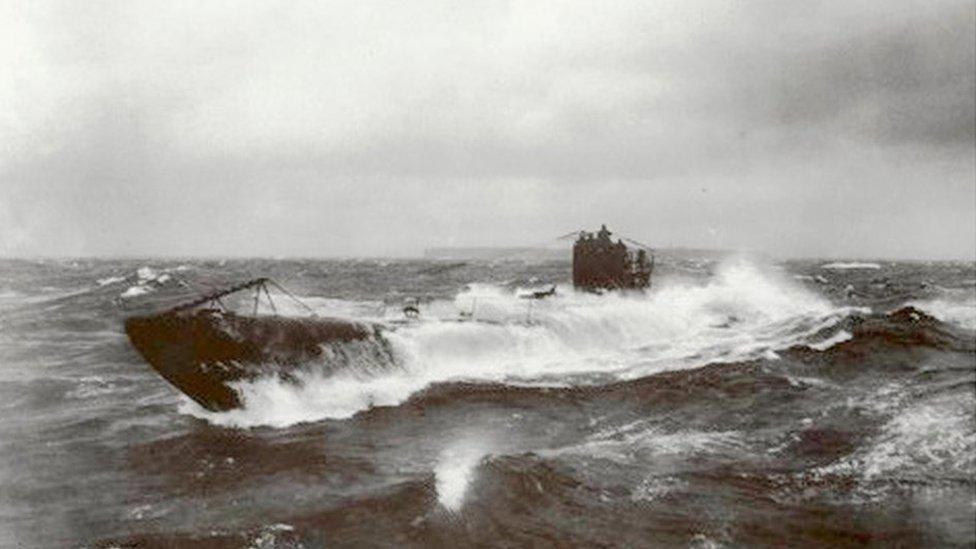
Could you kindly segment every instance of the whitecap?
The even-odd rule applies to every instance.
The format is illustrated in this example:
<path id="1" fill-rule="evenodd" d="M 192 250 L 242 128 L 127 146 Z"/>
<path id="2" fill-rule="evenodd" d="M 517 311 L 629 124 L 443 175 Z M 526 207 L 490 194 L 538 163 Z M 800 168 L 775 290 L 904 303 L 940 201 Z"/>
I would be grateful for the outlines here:
<path id="1" fill-rule="evenodd" d="M 882 433 L 873 442 L 869 450 L 860 459 L 864 476 L 869 479 L 888 476 L 894 474 L 909 475 L 930 475 L 942 473 L 963 478 L 972 478 L 976 473 L 976 418 L 972 412 L 976 407 L 976 400 L 970 392 L 959 395 L 950 395 L 917 404 L 898 414 L 882 428 Z"/>
<path id="2" fill-rule="evenodd" d="M 125 281 L 126 278 L 123 276 L 111 276 L 113 277 L 108 277 L 97 280 L 97 285 L 101 287 L 121 282 Z"/>
<path id="3" fill-rule="evenodd" d="M 125 298 L 138 297 L 136 296 L 144 295 L 152 291 L 150 287 L 143 285 L 136 285 L 128 288 L 127 290 L 120 294 L 120 297 Z"/>
<path id="4" fill-rule="evenodd" d="M 155 280 L 159 274 L 155 270 L 147 266 L 142 267 L 138 268 L 136 272 L 138 280 L 141 282 L 147 282 Z"/>
<path id="5" fill-rule="evenodd" d="M 949 297 L 942 297 L 929 300 L 914 301 L 907 304 L 917 308 L 937 318 L 942 321 L 954 324 L 970 330 L 976 330 L 976 295 L 968 291 L 965 296 L 959 296 L 956 300 Z"/>
<path id="6" fill-rule="evenodd" d="M 343 419 L 374 406 L 395 406 L 431 384 L 455 381 L 486 382 L 554 387 L 632 379 L 665 371 L 691 368 L 714 362 L 734 362 L 762 357 L 774 358 L 776 350 L 803 343 L 844 320 L 852 309 L 840 308 L 782 275 L 743 261 L 731 261 L 719 267 L 714 278 L 704 283 L 661 279 L 653 292 L 636 294 L 614 293 L 598 296 L 561 286 L 554 297 L 543 300 L 518 299 L 519 291 L 486 284 L 473 284 L 450 301 L 433 302 L 422 306 L 422 321 L 393 327 L 383 334 L 392 351 L 393 364 L 374 364 L 367 355 L 359 366 L 296 372 L 298 384 L 267 378 L 235 385 L 246 407 L 215 415 L 187 402 L 180 409 L 216 423 L 244 427 L 260 425 L 282 426 L 323 419 Z M 320 299 L 309 300 L 315 310 L 360 319 L 376 318 L 378 302 L 348 302 Z M 470 314 L 460 322 L 458 312 Z"/>
<path id="7" fill-rule="evenodd" d="M 819 351 L 823 351 L 839 343 L 851 340 L 853 338 L 852 334 L 844 330 L 841 330 L 832 336 L 822 341 L 816 343 L 812 343 L 808 345 L 811 348 Z"/>
<path id="8" fill-rule="evenodd" d="M 858 262 L 833 262 L 821 266 L 822 269 L 841 270 L 868 269 L 880 269 L 882 266 L 876 263 Z"/>

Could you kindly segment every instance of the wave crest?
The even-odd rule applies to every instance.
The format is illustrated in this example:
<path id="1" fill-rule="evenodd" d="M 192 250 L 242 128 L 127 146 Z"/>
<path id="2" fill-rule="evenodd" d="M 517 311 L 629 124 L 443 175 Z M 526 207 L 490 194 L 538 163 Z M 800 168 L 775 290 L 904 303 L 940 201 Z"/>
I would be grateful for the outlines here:
<path id="1" fill-rule="evenodd" d="M 662 280 L 655 291 L 645 294 L 616 293 L 600 296 L 560 288 L 554 299 L 524 300 L 512 291 L 489 285 L 474 285 L 457 295 L 452 303 L 434 303 L 423 311 L 473 310 L 476 321 L 432 320 L 397 327 L 385 333 L 394 364 L 349 364 L 337 370 L 301 370 L 294 375 L 296 383 L 269 377 L 237 385 L 246 408 L 214 415 L 186 403 L 182 410 L 220 424 L 239 426 L 269 425 L 280 426 L 328 418 L 342 419 L 373 406 L 397 405 L 430 384 L 457 381 L 490 382 L 523 385 L 561 386 L 604 383 L 642 377 L 664 371 L 692 368 L 712 362 L 734 362 L 771 355 L 773 351 L 821 337 L 849 315 L 852 309 L 836 306 L 775 272 L 741 260 L 723 264 L 712 279 L 702 284 L 679 280 Z"/>

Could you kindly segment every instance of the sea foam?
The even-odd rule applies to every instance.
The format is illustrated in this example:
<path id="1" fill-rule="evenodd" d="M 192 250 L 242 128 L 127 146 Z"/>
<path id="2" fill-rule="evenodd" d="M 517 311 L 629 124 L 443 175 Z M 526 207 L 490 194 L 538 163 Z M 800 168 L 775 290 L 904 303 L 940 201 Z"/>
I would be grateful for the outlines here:
<path id="1" fill-rule="evenodd" d="M 455 381 L 492 382 L 524 385 L 561 386 L 631 379 L 664 371 L 695 367 L 711 362 L 732 362 L 770 355 L 772 351 L 800 343 L 843 319 L 851 310 L 837 307 L 782 275 L 741 260 L 723 264 L 712 279 L 703 284 L 677 280 L 659 280 L 656 289 L 646 294 L 611 294 L 598 296 L 561 287 L 555 297 L 543 300 L 520 299 L 511 291 L 488 285 L 473 285 L 453 300 L 422 307 L 422 316 L 473 311 L 478 322 L 432 319 L 398 327 L 385 334 L 395 356 L 392 364 L 347 364 L 337 370 L 311 368 L 297 373 L 298 384 L 267 378 L 236 385 L 246 407 L 224 413 L 208 413 L 186 399 L 181 410 L 219 424 L 246 427 L 260 425 L 284 426 L 306 421 L 347 418 L 370 407 L 397 405 L 430 384 Z M 357 310 L 355 303 L 340 307 L 349 311 Z M 329 309 L 341 308 L 332 302 Z"/>
<path id="2" fill-rule="evenodd" d="M 467 491 L 476 474 L 477 468 L 485 456 L 489 453 L 488 446 L 485 440 L 478 438 L 466 438 L 453 443 L 443 450 L 434 469 L 436 489 L 439 503 L 446 509 L 453 512 L 457 512 L 462 508 Z"/>
<path id="3" fill-rule="evenodd" d="M 858 262 L 833 262 L 821 266 L 822 269 L 841 270 L 868 269 L 878 270 L 882 266 L 876 263 Z"/>
<path id="4" fill-rule="evenodd" d="M 909 304 L 918 308 L 944 322 L 948 322 L 970 330 L 976 330 L 976 294 L 966 291 L 965 295 L 945 296 L 933 299 L 910 302 Z"/>

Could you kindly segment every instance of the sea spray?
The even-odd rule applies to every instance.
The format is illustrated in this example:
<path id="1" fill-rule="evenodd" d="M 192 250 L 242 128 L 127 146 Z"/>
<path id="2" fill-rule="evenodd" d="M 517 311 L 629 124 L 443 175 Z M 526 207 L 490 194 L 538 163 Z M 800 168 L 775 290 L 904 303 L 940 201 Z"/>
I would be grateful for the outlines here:
<path id="1" fill-rule="evenodd" d="M 457 512 L 461 510 L 469 487 L 477 473 L 477 469 L 485 456 L 490 453 L 491 444 L 489 440 L 476 436 L 470 436 L 461 439 L 453 443 L 442 451 L 434 470 L 436 489 L 439 503 L 446 509 L 452 512 Z"/>
<path id="2" fill-rule="evenodd" d="M 955 290 L 937 298 L 915 301 L 908 303 L 941 320 L 967 329 L 976 331 L 976 292 L 962 290 Z"/>
<path id="3" fill-rule="evenodd" d="M 431 261 L 241 260 L 188 262 L 193 271 L 126 304 L 116 300 L 144 263 L 161 272 L 178 262 L 127 260 L 9 262 L 0 284 L 3 442 L 12 459 L 0 459 L 0 499 L 12 494 L 0 523 L 0 538 L 24 547 L 165 545 L 170 546 L 273 544 L 316 547 L 343 540 L 362 545 L 520 546 L 536 544 L 644 546 L 649 539 L 662 546 L 772 546 L 787 538 L 797 545 L 822 545 L 825 530 L 842 545 L 883 539 L 891 545 L 973 547 L 975 426 L 973 335 L 938 312 L 937 299 L 970 304 L 976 265 L 915 262 L 884 264 L 883 270 L 820 270 L 825 260 L 786 261 L 784 276 L 825 274 L 829 282 L 801 282 L 809 292 L 797 291 L 760 266 L 733 267 L 698 261 L 690 279 L 677 279 L 675 262 L 662 254 L 653 290 L 645 295 L 585 295 L 560 286 L 556 297 L 531 303 L 514 297 L 513 281 L 537 279 L 539 289 L 567 276 L 569 263 L 473 262 L 447 276 L 417 276 Z M 214 414 L 202 422 L 180 415 L 177 392 L 133 353 L 120 328 L 133 311 L 165 308 L 211 286 L 244 281 L 260 273 L 276 277 L 324 316 L 402 319 L 399 304 L 406 295 L 432 296 L 421 304 L 421 321 L 389 332 L 388 359 L 323 362 L 297 372 L 295 381 L 268 379 L 244 386 L 251 415 Z M 475 319 L 506 314 L 496 325 L 466 323 L 450 343 L 481 350 L 478 361 L 434 353 L 439 332 L 474 304 Z M 479 459 L 454 459 L 448 447 L 486 432 L 497 436 Z M 852 317 L 833 304 L 848 283 L 865 292 L 855 302 L 875 312 Z M 477 343 L 489 329 L 502 334 L 552 334 L 549 348 L 500 337 L 482 349 Z M 309 425 L 241 430 L 211 426 L 219 418 L 234 418 L 242 426 L 315 421 Z M 405 403 L 344 420 L 318 421 L 405 399 Z M 280 315 L 308 314 L 286 297 L 275 296 Z M 502 375 L 503 384 L 443 383 L 444 372 L 476 382 Z M 594 355 L 593 374 L 530 373 L 586 370 L 574 357 Z M 124 273 L 129 281 L 98 287 L 95 280 Z M 590 383 L 605 387 L 551 390 L 520 385 L 571 386 Z M 852 338 L 821 353 L 818 349 L 848 334 Z M 927 312 L 924 318 L 904 309 L 914 303 Z M 760 357 L 778 348 L 776 362 Z M 759 359 L 728 363 L 736 355 Z M 783 349 L 796 339 L 805 347 Z"/>
<path id="4" fill-rule="evenodd" d="M 492 285 L 474 284 L 454 298 L 459 310 L 476 302 L 475 321 L 427 320 L 389 330 L 383 334 L 393 351 L 390 364 L 355 363 L 310 365 L 295 372 L 290 382 L 271 377 L 236 385 L 246 408 L 218 414 L 205 412 L 192 403 L 185 403 L 180 410 L 219 424 L 246 427 L 259 425 L 282 426 L 323 419 L 343 419 L 374 406 L 394 406 L 433 383 L 461 381 L 551 386 L 631 379 L 669 370 L 691 368 L 711 362 L 730 362 L 759 357 L 808 339 L 846 318 L 852 309 L 835 306 L 780 274 L 740 259 L 722 264 L 713 278 L 703 283 L 664 279 L 651 293 L 613 293 L 599 296 L 562 287 L 555 297 L 540 301 L 520 299 L 514 293 Z M 356 305 L 346 305 L 345 310 L 356 310 Z M 434 307 L 449 308 L 442 302 Z"/>

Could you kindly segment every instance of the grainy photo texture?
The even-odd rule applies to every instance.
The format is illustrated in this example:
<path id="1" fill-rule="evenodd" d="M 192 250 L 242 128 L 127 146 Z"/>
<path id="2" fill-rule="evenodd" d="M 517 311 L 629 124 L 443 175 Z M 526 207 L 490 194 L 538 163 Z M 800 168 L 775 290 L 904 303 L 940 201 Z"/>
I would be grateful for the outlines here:
<path id="1" fill-rule="evenodd" d="M 642 547 L 974 547 L 976 534 L 976 5 L 972 0 L 300 1 L 0 0 L 0 548 Z"/>

